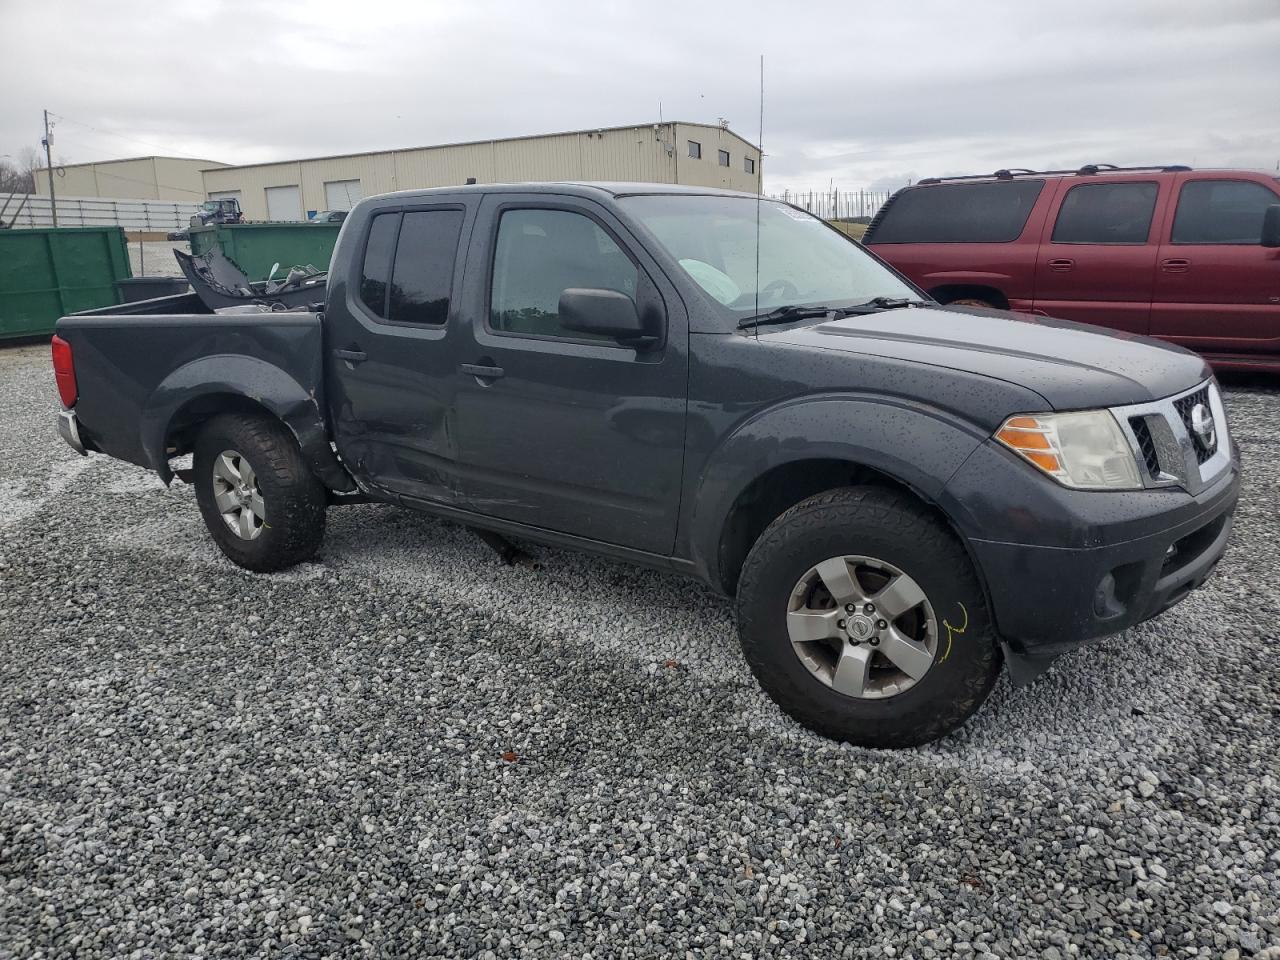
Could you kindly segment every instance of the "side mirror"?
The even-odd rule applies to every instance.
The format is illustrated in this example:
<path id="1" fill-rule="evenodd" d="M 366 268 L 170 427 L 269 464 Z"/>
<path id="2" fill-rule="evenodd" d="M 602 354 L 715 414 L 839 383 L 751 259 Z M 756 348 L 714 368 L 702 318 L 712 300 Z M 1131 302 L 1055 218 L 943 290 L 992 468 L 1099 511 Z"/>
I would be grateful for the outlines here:
<path id="1" fill-rule="evenodd" d="M 1280 248 L 1280 204 L 1274 204 L 1267 207 L 1263 217 L 1261 235 L 1261 246 L 1269 248 Z"/>
<path id="2" fill-rule="evenodd" d="M 560 325 L 566 329 L 609 337 L 630 346 L 642 347 L 656 339 L 647 332 L 633 300 L 625 294 L 613 290 L 598 289 L 568 288 L 561 293 L 558 308 Z"/>

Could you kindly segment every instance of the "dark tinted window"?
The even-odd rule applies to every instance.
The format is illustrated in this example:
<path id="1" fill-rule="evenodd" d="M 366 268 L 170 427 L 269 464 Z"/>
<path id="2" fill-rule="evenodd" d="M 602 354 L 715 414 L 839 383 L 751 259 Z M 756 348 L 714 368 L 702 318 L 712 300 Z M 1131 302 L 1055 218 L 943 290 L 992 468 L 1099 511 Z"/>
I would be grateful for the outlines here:
<path id="1" fill-rule="evenodd" d="M 1201 244 L 1256 244 L 1260 242 L 1263 217 L 1268 206 L 1280 203 L 1280 196 L 1259 184 L 1250 181 L 1194 181 L 1186 183 L 1181 189 L 1171 237 L 1173 243 Z"/>
<path id="2" fill-rule="evenodd" d="M 720 166 L 726 167 L 730 167 L 730 155 L 728 151 L 720 150 L 718 153 L 718 161 Z"/>
<path id="3" fill-rule="evenodd" d="M 755 164 L 753 159 L 747 156 L 744 160 L 744 170 L 749 174 L 753 174 L 755 171 Z"/>
<path id="4" fill-rule="evenodd" d="M 688 143 L 688 155 L 692 158 L 701 158 L 701 144 L 698 142 L 690 140 Z"/>
<path id="5" fill-rule="evenodd" d="M 379 214 L 373 218 L 366 247 L 359 292 L 360 299 L 371 311 L 380 317 L 386 317 L 386 297 L 400 214 Z"/>
<path id="6" fill-rule="evenodd" d="M 623 293 L 635 300 L 638 276 L 637 269 L 606 231 L 585 215 L 559 210 L 531 209 L 506 211 L 501 218 L 495 252 L 491 297 L 491 327 L 497 331 L 588 340 L 590 335 L 562 329 L 559 324 L 558 307 L 562 291 L 571 288 L 609 289 Z"/>
<path id="7" fill-rule="evenodd" d="M 1009 242 L 1018 238 L 1044 185 L 1043 180 L 1018 180 L 1007 182 L 946 184 L 908 189 L 897 196 L 884 212 L 867 241 L 871 243 L 961 242 Z"/>
<path id="8" fill-rule="evenodd" d="M 388 319 L 394 322 L 440 325 L 447 321 L 455 259 L 463 217 L 461 209 L 405 212 L 396 249 Z"/>
<path id="9" fill-rule="evenodd" d="M 1146 243 L 1158 192 L 1157 184 L 1144 182 L 1089 184 L 1073 186 L 1063 200 L 1052 235 L 1052 242 L 1075 243 Z"/>

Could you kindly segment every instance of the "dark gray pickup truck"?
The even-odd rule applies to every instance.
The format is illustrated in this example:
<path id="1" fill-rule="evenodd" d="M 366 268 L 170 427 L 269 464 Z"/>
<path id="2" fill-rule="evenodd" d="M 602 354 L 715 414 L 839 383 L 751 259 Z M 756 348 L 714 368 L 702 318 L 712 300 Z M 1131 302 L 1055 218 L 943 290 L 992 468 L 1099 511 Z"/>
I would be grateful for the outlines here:
<path id="1" fill-rule="evenodd" d="M 693 576 L 734 598 L 741 642 L 753 672 L 770 696 L 800 722 L 828 736 L 877 747 L 921 744 L 957 728 L 986 698 L 1004 662 L 1021 682 L 1063 650 L 1162 613 L 1208 577 L 1228 541 L 1240 472 L 1217 386 L 1200 357 L 1139 337 L 986 309 L 938 306 L 875 257 L 804 211 L 747 195 L 645 184 L 533 184 L 412 191 L 362 200 L 345 221 L 332 260 L 325 302 L 310 312 L 204 314 L 194 298 L 172 298 L 61 319 L 53 345 L 63 436 L 76 450 L 106 453 L 172 478 L 181 455 L 212 538 L 234 563 L 263 572 L 308 560 L 321 545 L 327 506 L 374 499 L 444 516 L 486 532 L 588 550 Z"/>

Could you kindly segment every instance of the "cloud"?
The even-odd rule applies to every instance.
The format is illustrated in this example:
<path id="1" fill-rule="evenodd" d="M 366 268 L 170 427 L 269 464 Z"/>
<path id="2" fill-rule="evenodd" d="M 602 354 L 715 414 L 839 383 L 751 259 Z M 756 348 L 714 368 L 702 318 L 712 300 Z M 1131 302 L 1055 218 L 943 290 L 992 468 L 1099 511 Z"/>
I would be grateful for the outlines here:
<path id="1" fill-rule="evenodd" d="M 0 100 L 0 155 L 39 141 L 41 108 L 57 113 L 56 153 L 71 162 L 161 152 L 251 162 L 653 121 L 660 106 L 666 118 L 712 122 L 726 116 L 736 131 L 754 141 L 758 132 L 760 53 L 765 55 L 766 189 L 859 188 L 918 175 L 1097 162 L 1228 164 L 1273 169 L 1280 160 L 1280 113 L 1273 106 L 1280 75 L 1280 6 L 1273 0 L 1218 0 L 1214 3 L 1080 0 L 1069 9 L 999 0 L 786 4 L 565 2 L 432 4 L 337 0 L 205 0 L 199 3 L 122 0 L 109 4 L 48 0 L 6 8 L 0 56 L 6 67 L 5 95 Z"/>

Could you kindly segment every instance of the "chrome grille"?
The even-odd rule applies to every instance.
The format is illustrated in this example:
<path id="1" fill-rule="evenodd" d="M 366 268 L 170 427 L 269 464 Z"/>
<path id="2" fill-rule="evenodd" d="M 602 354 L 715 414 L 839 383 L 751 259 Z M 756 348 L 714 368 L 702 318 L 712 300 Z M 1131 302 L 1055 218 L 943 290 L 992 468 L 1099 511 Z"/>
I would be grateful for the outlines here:
<path id="1" fill-rule="evenodd" d="M 1181 485 L 1194 494 L 1208 485 L 1229 468 L 1231 447 L 1225 413 L 1216 385 L 1211 379 L 1178 395 L 1147 403 L 1111 408 L 1131 446 L 1134 458 L 1148 488 Z M 1204 404 L 1214 426 L 1214 443 L 1205 445 L 1193 429 L 1193 412 L 1198 404 Z"/>
<path id="2" fill-rule="evenodd" d="M 1148 473 L 1152 477 L 1159 477 L 1161 473 L 1161 465 L 1157 455 L 1155 444 L 1145 418 L 1141 417 L 1131 417 L 1129 422 L 1139 446 L 1139 451 Z"/>
<path id="3" fill-rule="evenodd" d="M 1188 434 L 1192 439 L 1198 464 L 1203 464 L 1212 457 L 1217 448 L 1216 437 L 1214 443 L 1208 445 L 1204 444 L 1194 429 L 1192 421 L 1192 410 L 1198 405 L 1203 405 L 1209 410 L 1209 391 L 1207 385 L 1195 392 L 1174 401 L 1174 405 Z M 1209 417 L 1213 417 L 1212 410 Z"/>

